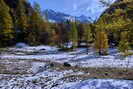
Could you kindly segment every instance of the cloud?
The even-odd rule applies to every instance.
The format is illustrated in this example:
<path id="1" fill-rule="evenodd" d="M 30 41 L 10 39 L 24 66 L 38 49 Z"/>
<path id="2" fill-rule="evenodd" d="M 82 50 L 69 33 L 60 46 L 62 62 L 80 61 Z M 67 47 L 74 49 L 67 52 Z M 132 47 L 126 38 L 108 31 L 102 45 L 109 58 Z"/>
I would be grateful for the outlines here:
<path id="1" fill-rule="evenodd" d="M 77 9 L 77 4 L 73 4 L 73 10 L 76 11 Z"/>
<path id="2" fill-rule="evenodd" d="M 37 1 L 41 6 L 42 10 L 47 9 L 52 9 L 56 11 L 63 12 L 67 14 L 73 15 L 74 16 L 78 16 L 83 15 L 91 17 L 95 19 L 95 18 L 99 17 L 102 12 L 107 8 L 105 7 L 103 7 L 99 1 L 101 0 L 54 0 L 56 1 L 50 0 L 28 0 L 32 3 L 33 1 Z M 112 1 L 112 3 L 117 0 L 110 0 L 108 1 Z"/>

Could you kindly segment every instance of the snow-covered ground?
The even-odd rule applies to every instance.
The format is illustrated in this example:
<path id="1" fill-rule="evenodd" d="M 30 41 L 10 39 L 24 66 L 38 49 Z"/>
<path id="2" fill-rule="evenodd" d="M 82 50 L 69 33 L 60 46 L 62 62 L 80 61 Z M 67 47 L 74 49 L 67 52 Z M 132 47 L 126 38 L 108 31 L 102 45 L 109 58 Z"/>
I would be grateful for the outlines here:
<path id="1" fill-rule="evenodd" d="M 62 78 L 70 74 L 77 74 L 72 72 L 74 71 L 71 70 L 67 71 L 63 71 L 59 72 L 57 71 L 47 70 L 47 71 L 40 73 L 37 74 L 33 76 L 34 75 L 22 75 L 24 76 L 16 75 L 0 75 L 0 89 L 133 89 L 133 81 L 127 80 L 108 79 L 93 79 L 81 80 L 79 79 L 75 80 L 72 78 L 68 79 L 64 79 Z M 80 73 L 78 74 L 82 74 L 84 73 Z"/>
<path id="2" fill-rule="evenodd" d="M 83 79 L 79 77 L 70 77 L 73 76 L 81 75 L 87 74 L 84 72 L 74 71 L 70 69 L 68 70 L 55 70 L 51 69 L 49 65 L 48 64 L 44 62 L 45 63 L 39 62 L 32 62 L 31 64 L 31 68 L 30 70 L 34 73 L 32 74 L 25 74 L 21 75 L 17 74 L 14 75 L 10 74 L 0 74 L 0 89 L 133 89 L 133 81 L 129 80 L 125 80 L 111 79 Z M 22 59 L 21 61 L 23 62 Z M 10 60 L 9 61 L 10 63 Z M 89 76 L 89 73 L 88 74 Z"/>
<path id="3" fill-rule="evenodd" d="M 50 68 L 49 64 L 45 63 L 37 62 L 31 62 L 31 67 L 30 71 L 32 71 L 32 74 L 17 74 L 13 75 L 9 73 L 10 74 L 0 74 L 0 89 L 61 89 L 62 85 L 67 84 L 71 82 L 78 82 L 82 80 L 79 79 L 75 79 L 74 81 L 74 79 L 70 77 L 70 78 L 68 77 L 67 79 L 67 76 L 76 75 L 82 75 L 85 73 L 83 72 L 76 72 L 72 70 L 59 70 L 61 71 L 54 70 Z"/>
<path id="4" fill-rule="evenodd" d="M 55 47 L 45 46 L 39 46 L 35 47 L 14 48 L 8 48 L 8 52 L 5 52 L 1 54 L 0 58 L 3 59 L 36 59 L 41 60 L 52 61 L 62 63 L 67 62 L 71 64 L 71 65 L 85 67 L 115 67 L 124 68 L 126 67 L 133 68 L 133 56 L 130 56 L 124 59 L 120 56 L 116 49 L 109 49 L 109 55 L 105 56 L 100 56 L 96 55 L 96 54 L 94 50 L 90 48 L 89 52 L 90 53 L 86 54 L 86 49 L 84 48 L 79 48 L 72 52 L 61 52 L 57 50 L 59 49 Z"/>
<path id="5" fill-rule="evenodd" d="M 7 75 L 0 75 L 0 89 L 133 89 L 133 81 L 125 80 L 106 79 L 90 79 L 83 81 L 79 80 L 81 81 L 73 82 L 65 82 L 62 80 L 55 79 L 57 78 L 55 76 L 54 79 L 51 75 L 51 77 L 47 77 L 44 75 L 45 76 L 29 77 L 28 75 L 26 76 L 20 76 L 22 77 L 16 76 L 9 76 L 12 78 L 8 79 L 10 77 Z M 5 81 L 4 79 L 5 77 Z"/>
<path id="6" fill-rule="evenodd" d="M 121 80 L 107 79 L 90 79 L 88 80 L 87 80 L 76 83 L 72 84 L 74 83 L 69 84 L 69 86 L 67 87 L 63 87 L 59 89 L 133 89 L 133 81 Z"/>
<path id="7" fill-rule="evenodd" d="M 8 71 L 9 69 L 11 72 L 15 69 L 21 72 L 22 71 L 26 71 L 29 73 L 25 74 L 0 74 L 0 89 L 133 89 L 133 81 L 127 80 L 107 79 L 85 79 L 79 76 L 81 76 L 88 75 L 89 77 L 90 73 L 81 71 L 75 71 L 75 69 L 67 69 L 61 70 L 57 68 L 53 68 L 49 63 L 54 62 L 62 63 L 67 62 L 74 66 L 87 67 L 115 67 L 120 68 L 127 67 L 127 64 L 129 64 L 128 67 L 133 68 L 133 56 L 127 57 L 126 59 L 122 60 L 118 53 L 116 49 L 109 49 L 109 55 L 105 56 L 98 56 L 93 49 L 90 48 L 90 49 L 87 55 L 86 50 L 87 49 L 81 48 L 79 48 L 74 51 L 70 52 L 62 52 L 57 50 L 59 49 L 55 47 L 45 46 L 41 46 L 33 47 L 27 46 L 23 48 L 15 48 L 15 47 L 3 49 L 5 51 L 2 51 L 0 55 L 0 59 L 1 63 L 0 68 L 4 68 Z M 6 66 L 9 67 L 8 64 L 12 68 L 6 68 Z M 18 59 L 24 59 L 19 61 L 18 60 Z M 39 61 L 41 60 L 45 62 L 43 62 Z M 37 60 L 32 60 L 35 59 Z M 78 76 L 80 77 L 75 77 Z"/>

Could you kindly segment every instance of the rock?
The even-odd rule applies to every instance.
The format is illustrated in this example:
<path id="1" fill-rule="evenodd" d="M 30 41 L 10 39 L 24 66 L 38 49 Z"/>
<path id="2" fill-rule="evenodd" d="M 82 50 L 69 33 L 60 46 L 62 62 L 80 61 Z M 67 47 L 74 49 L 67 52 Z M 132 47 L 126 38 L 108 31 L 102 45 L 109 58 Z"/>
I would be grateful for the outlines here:
<path id="1" fill-rule="evenodd" d="M 54 63 L 50 63 L 50 67 L 54 67 Z"/>
<path id="2" fill-rule="evenodd" d="M 29 46 L 25 43 L 17 43 L 16 46 L 16 48 L 23 48 Z"/>
<path id="3" fill-rule="evenodd" d="M 106 73 L 105 72 L 105 76 L 108 76 L 110 74 Z"/>
<path id="4" fill-rule="evenodd" d="M 44 49 L 39 49 L 43 51 L 47 49 L 42 48 Z"/>
<path id="5" fill-rule="evenodd" d="M 32 69 L 31 69 L 34 74 L 40 73 L 49 69 L 53 66 L 55 66 L 51 63 L 52 64 L 47 63 L 35 62 L 33 62 L 32 65 Z"/>
<path id="6" fill-rule="evenodd" d="M 62 64 L 66 67 L 71 67 L 71 66 L 68 62 L 64 62 L 64 64 Z"/>

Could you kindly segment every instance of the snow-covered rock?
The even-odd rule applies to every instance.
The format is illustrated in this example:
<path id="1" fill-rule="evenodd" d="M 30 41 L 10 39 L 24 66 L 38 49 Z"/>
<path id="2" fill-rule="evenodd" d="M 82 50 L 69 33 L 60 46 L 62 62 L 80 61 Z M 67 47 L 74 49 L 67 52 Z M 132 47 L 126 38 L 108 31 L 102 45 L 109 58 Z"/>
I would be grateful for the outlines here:
<path id="1" fill-rule="evenodd" d="M 29 46 L 25 43 L 24 43 L 20 42 L 22 43 L 17 43 L 16 46 L 16 48 L 23 48 Z"/>

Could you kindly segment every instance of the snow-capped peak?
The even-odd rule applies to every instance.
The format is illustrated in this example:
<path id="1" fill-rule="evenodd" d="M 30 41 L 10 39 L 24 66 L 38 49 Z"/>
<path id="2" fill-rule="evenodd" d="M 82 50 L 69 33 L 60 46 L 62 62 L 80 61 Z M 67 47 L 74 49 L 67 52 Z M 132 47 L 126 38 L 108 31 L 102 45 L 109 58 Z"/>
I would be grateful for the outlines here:
<path id="1" fill-rule="evenodd" d="M 43 16 L 49 20 L 49 21 L 56 22 L 64 22 L 69 20 L 70 21 L 74 21 L 83 22 L 81 23 L 86 22 L 91 22 L 91 21 L 90 17 L 84 16 L 86 15 L 76 16 L 71 16 L 71 15 L 60 12 L 57 12 L 53 10 L 49 9 L 48 9 L 43 12 Z"/>

